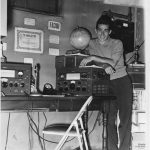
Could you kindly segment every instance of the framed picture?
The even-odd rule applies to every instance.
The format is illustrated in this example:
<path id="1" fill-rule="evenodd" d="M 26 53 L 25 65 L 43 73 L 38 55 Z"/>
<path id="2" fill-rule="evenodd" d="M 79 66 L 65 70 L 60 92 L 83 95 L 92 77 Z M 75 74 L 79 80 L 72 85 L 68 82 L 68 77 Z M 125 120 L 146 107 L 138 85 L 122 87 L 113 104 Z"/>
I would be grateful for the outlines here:
<path id="1" fill-rule="evenodd" d="M 15 51 L 23 52 L 36 53 L 43 53 L 43 31 L 41 30 L 31 29 L 16 27 L 15 30 Z"/>

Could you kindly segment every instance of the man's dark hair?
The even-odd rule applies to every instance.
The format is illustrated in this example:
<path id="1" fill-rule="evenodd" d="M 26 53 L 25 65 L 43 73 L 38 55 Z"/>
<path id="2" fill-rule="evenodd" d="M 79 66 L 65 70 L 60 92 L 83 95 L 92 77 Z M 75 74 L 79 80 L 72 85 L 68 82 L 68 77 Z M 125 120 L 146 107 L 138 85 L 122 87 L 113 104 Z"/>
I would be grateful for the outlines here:
<path id="1" fill-rule="evenodd" d="M 110 30 L 111 28 L 112 30 L 113 23 L 111 17 L 107 15 L 103 15 L 97 20 L 96 25 L 96 29 L 98 29 L 99 24 L 101 24 L 108 25 Z"/>

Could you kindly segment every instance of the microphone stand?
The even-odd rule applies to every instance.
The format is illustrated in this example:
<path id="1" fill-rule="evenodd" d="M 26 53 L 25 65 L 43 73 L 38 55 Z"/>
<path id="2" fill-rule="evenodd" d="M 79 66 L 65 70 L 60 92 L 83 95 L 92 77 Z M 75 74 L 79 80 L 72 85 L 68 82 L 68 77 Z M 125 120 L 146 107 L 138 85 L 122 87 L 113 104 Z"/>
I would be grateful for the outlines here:
<path id="1" fill-rule="evenodd" d="M 139 64 L 139 60 L 138 62 L 139 56 L 138 52 L 139 48 L 139 46 L 138 44 L 135 48 L 134 60 L 133 63 L 135 64 Z"/>

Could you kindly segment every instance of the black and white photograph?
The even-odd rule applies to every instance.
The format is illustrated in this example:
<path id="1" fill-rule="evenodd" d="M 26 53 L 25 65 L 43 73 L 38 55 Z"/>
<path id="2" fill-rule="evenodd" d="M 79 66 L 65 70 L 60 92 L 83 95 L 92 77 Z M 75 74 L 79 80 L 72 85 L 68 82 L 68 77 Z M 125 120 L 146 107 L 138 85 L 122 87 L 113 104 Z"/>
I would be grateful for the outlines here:
<path id="1" fill-rule="evenodd" d="M 149 39 L 150 33 L 150 11 L 149 0 L 0 0 L 0 55 L 1 59 L 0 72 L 0 79 L 1 83 L 0 92 L 0 150 L 150 150 L 150 77 L 150 53 L 149 49 L 150 45 Z"/>

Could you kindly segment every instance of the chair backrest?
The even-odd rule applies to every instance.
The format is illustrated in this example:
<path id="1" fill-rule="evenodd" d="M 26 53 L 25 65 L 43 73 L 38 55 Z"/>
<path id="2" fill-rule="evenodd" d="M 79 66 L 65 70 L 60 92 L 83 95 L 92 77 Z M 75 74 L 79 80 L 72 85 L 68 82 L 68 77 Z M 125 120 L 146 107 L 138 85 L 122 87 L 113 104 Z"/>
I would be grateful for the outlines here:
<path id="1" fill-rule="evenodd" d="M 82 107 L 81 108 L 76 117 L 74 118 L 73 122 L 79 119 L 83 114 L 86 110 L 87 106 L 89 106 L 89 105 L 92 101 L 93 100 L 93 96 L 90 96 L 86 101 Z"/>

